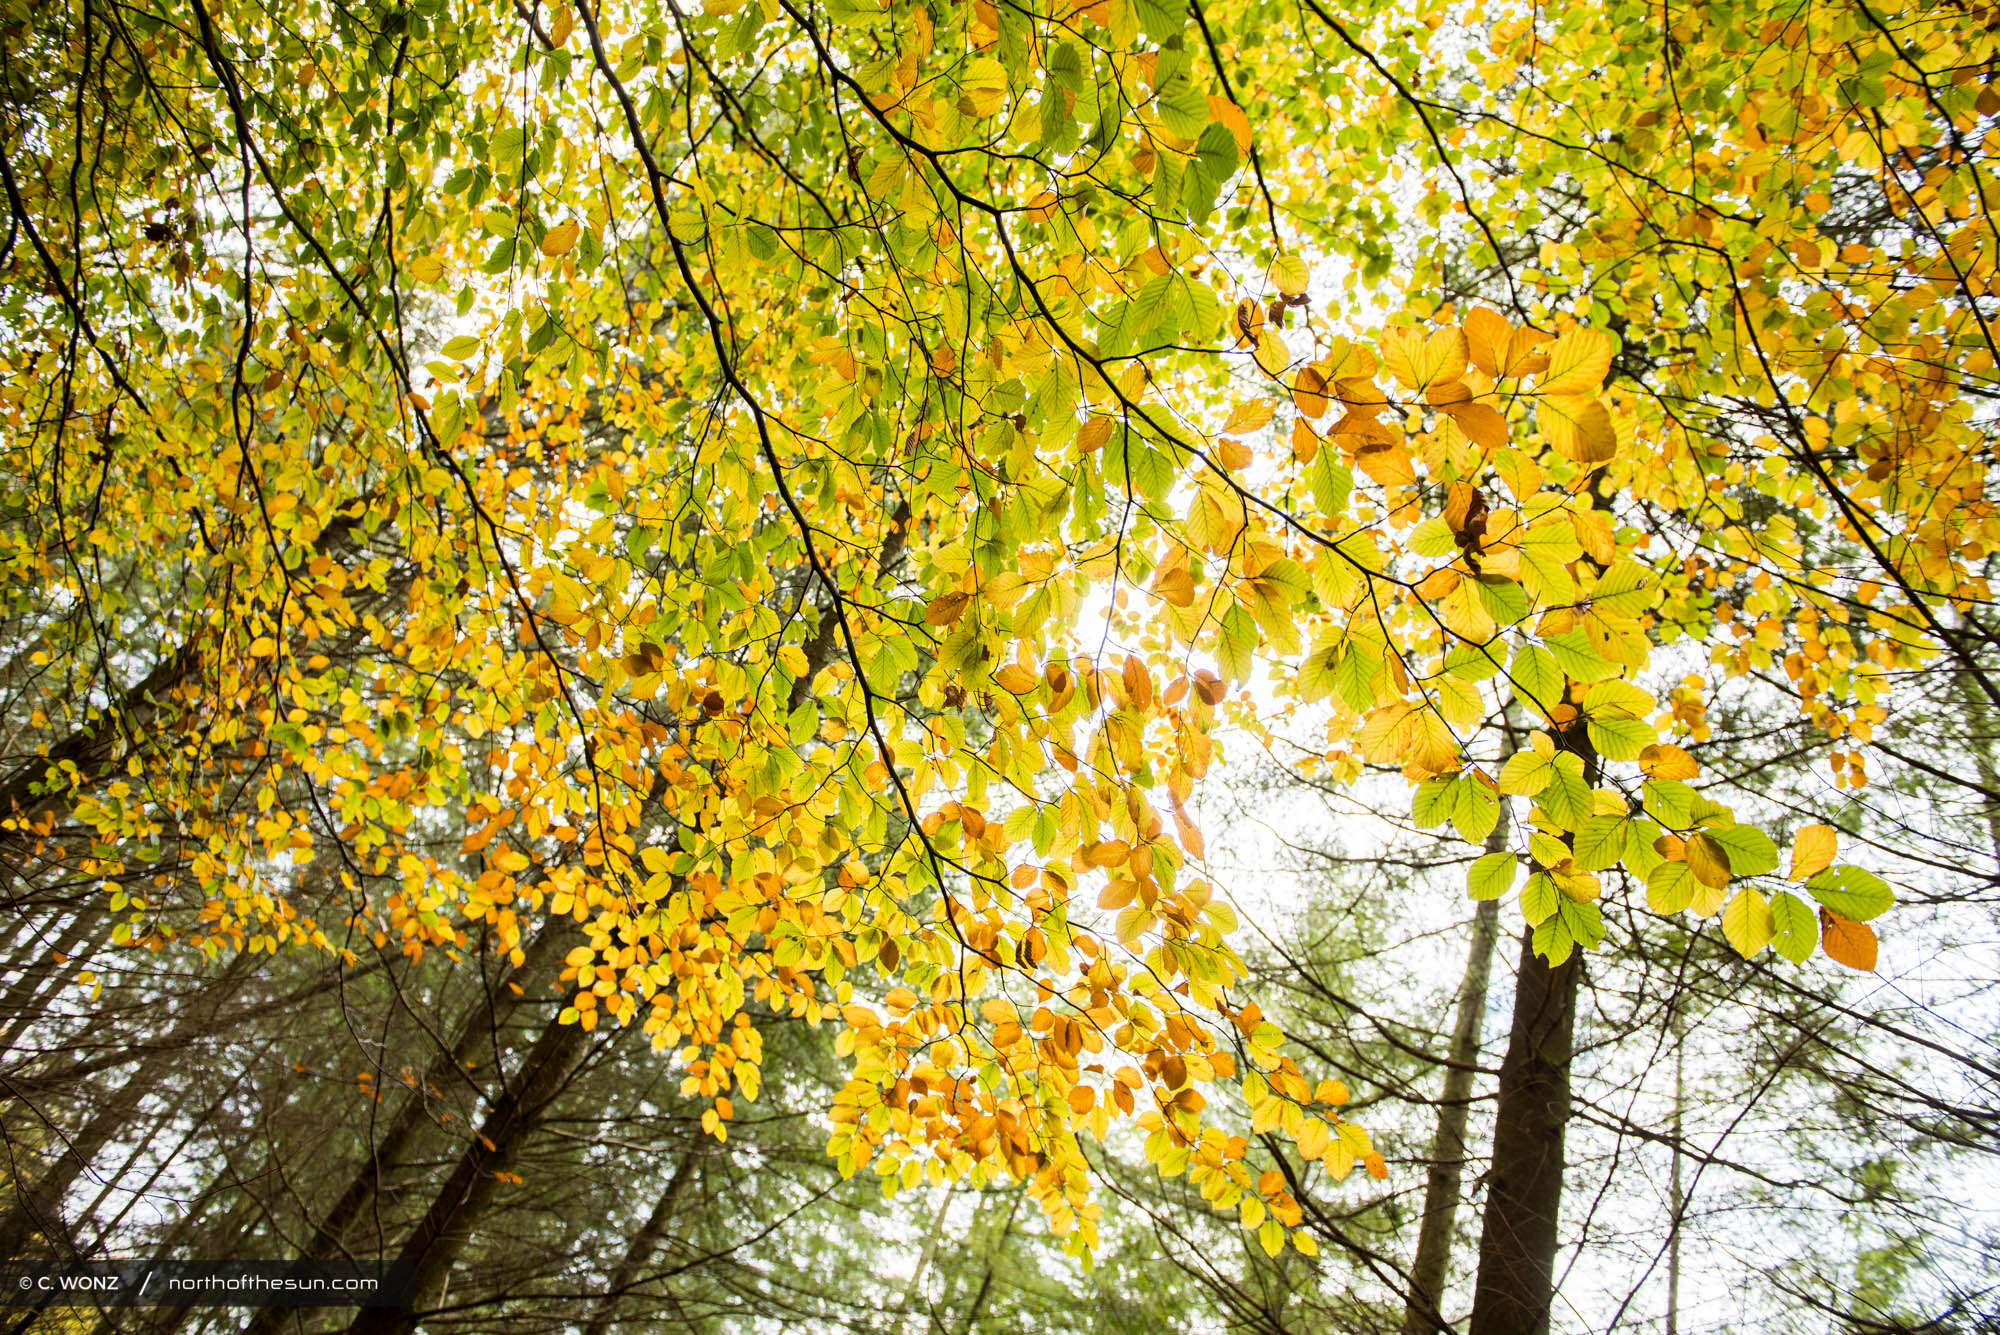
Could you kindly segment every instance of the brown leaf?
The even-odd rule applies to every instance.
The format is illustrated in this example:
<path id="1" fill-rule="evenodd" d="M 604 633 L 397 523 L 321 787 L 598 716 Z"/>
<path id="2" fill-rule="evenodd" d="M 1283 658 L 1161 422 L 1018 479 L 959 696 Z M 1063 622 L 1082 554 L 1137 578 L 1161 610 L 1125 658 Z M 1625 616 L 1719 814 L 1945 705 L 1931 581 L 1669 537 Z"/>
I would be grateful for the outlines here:
<path id="1" fill-rule="evenodd" d="M 951 591 L 931 600 L 927 606 L 924 619 L 926 624 L 933 627 L 941 627 L 953 624 L 961 617 L 969 601 L 969 595 L 961 591 Z"/>

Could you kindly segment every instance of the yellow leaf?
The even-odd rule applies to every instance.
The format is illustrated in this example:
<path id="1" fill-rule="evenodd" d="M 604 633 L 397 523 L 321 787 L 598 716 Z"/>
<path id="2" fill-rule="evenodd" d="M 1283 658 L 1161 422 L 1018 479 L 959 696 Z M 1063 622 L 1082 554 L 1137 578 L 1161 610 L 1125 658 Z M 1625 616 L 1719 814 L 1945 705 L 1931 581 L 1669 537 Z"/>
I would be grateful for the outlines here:
<path id="1" fill-rule="evenodd" d="M 409 260 L 405 267 L 406 272 L 417 282 L 428 284 L 438 282 L 445 274 L 445 265 L 438 256 L 431 254 L 424 254 Z"/>
<path id="2" fill-rule="evenodd" d="M 1275 257 L 1269 269 L 1268 276 L 1273 285 L 1287 296 L 1297 296 L 1305 292 L 1309 281 L 1309 268 L 1304 257 L 1295 251 Z"/>
<path id="3" fill-rule="evenodd" d="M 1556 450 L 1573 461 L 1588 464 L 1605 462 L 1614 457 L 1617 450 L 1616 430 L 1607 408 L 1596 395 L 1582 397 L 1568 396 L 1545 397 L 1540 404 L 1538 422 Z"/>
<path id="4" fill-rule="evenodd" d="M 1693 835 L 1687 842 L 1686 848 L 1688 865 L 1696 879 L 1706 886 L 1718 890 L 1727 886 L 1732 875 L 1728 852 L 1721 844 L 1704 832 Z"/>
<path id="5" fill-rule="evenodd" d="M 1420 392 L 1435 384 L 1456 380 L 1462 377 L 1468 365 L 1468 344 L 1465 331 L 1451 326 L 1426 337 L 1414 329 L 1386 329 L 1381 342 L 1382 360 L 1398 381 Z"/>
<path id="6" fill-rule="evenodd" d="M 1838 834 L 1826 824 L 1810 824 L 1799 829 L 1795 836 L 1790 878 L 1796 881 L 1802 881 L 1831 865 L 1838 851 Z"/>
<path id="7" fill-rule="evenodd" d="M 995 682 L 1011 694 L 1022 695 L 1036 688 L 1040 679 L 1034 672 L 1016 663 L 1010 663 L 997 670 L 995 674 Z"/>
<path id="8" fill-rule="evenodd" d="M 1722 914 L 1722 930 L 1730 945 L 1745 958 L 1756 956 L 1775 936 L 1775 925 L 1772 911 L 1764 896 L 1753 887 L 1744 887 L 1725 907 Z"/>
<path id="9" fill-rule="evenodd" d="M 1650 777 L 1663 779 L 1688 780 L 1699 776 L 1699 766 L 1690 753 L 1675 745 L 1665 743 L 1649 744 L 1641 750 L 1639 761 L 1642 771 Z"/>
<path id="10" fill-rule="evenodd" d="M 1613 339 L 1594 329 L 1576 328 L 1560 336 L 1548 350 L 1548 366 L 1540 379 L 1539 388 L 1544 395 L 1593 395 L 1600 388 L 1609 369 L 1615 349 Z"/>
<path id="11" fill-rule="evenodd" d="M 580 223 L 574 219 L 568 219 L 548 229 L 543 238 L 540 249 L 544 255 L 553 258 L 566 254 L 576 245 L 581 233 Z"/>

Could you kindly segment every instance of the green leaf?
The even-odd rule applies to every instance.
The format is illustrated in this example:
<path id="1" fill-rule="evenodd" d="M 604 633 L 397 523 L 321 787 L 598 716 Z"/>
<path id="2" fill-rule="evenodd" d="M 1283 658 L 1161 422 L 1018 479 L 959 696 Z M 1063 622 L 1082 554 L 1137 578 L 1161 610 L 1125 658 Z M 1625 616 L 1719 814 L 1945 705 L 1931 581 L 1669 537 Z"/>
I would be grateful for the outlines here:
<path id="1" fill-rule="evenodd" d="M 498 165 L 511 165 L 522 158 L 527 141 L 527 131 L 521 127 L 507 127 L 494 134 L 490 141 L 490 157 Z"/>
<path id="2" fill-rule="evenodd" d="M 1481 600 L 1487 612 L 1499 626 L 1505 627 L 1517 624 L 1526 618 L 1529 610 L 1526 594 L 1520 583 L 1495 575 L 1482 575 L 1477 578 L 1476 585 Z"/>
<path id="3" fill-rule="evenodd" d="M 675 241 L 685 244 L 694 244 L 702 240 L 707 230 L 706 220 L 700 210 L 695 208 L 682 208 L 671 212 L 668 220 L 670 232 Z"/>
<path id="4" fill-rule="evenodd" d="M 1563 671 L 1576 681 L 1595 684 L 1616 676 L 1620 669 L 1618 665 L 1603 657 L 1591 643 L 1586 632 L 1579 629 L 1545 637 L 1544 642 Z"/>
<path id="5" fill-rule="evenodd" d="M 1343 639 L 1317 647 L 1302 659 L 1294 680 L 1294 688 L 1300 697 L 1308 701 L 1316 701 L 1330 695 L 1338 686 L 1338 668 L 1347 650 L 1347 642 Z"/>
<path id="6" fill-rule="evenodd" d="M 1547 717 L 1551 709 L 1562 701 L 1565 685 L 1563 674 L 1550 651 L 1539 646 L 1527 645 L 1516 652 L 1509 673 L 1515 697 Z"/>
<path id="7" fill-rule="evenodd" d="M 1692 812 L 1697 795 L 1684 781 L 1655 779 L 1646 781 L 1642 788 L 1645 811 L 1666 827 L 1672 829 L 1686 829 L 1692 822 Z"/>
<path id="8" fill-rule="evenodd" d="M 1740 877 L 1767 873 L 1776 869 L 1779 861 L 1778 851 L 1772 840 L 1761 830 L 1752 826 L 1734 825 L 1720 828 L 1708 828 L 1705 832 L 1728 852 L 1732 875 Z"/>
<path id="9" fill-rule="evenodd" d="M 1530 876 L 1521 894 L 1521 906 L 1524 917 L 1531 926 L 1540 925 L 1557 913 L 1561 895 L 1553 880 L 1546 873 L 1536 872 Z"/>
<path id="10" fill-rule="evenodd" d="M 1534 927 L 1532 939 L 1534 950 L 1547 961 L 1551 967 L 1559 966 L 1567 960 L 1574 950 L 1575 942 L 1561 916 L 1554 915 Z"/>
<path id="11" fill-rule="evenodd" d="M 1517 874 L 1519 863 L 1517 855 L 1511 852 L 1500 852 L 1485 855 L 1475 860 L 1468 871 L 1468 894 L 1473 900 L 1489 900 L 1501 898 L 1511 887 Z"/>
<path id="12" fill-rule="evenodd" d="M 1630 823 L 1625 817 L 1607 814 L 1589 816 L 1573 841 L 1573 859 L 1578 869 L 1594 871 L 1614 866 L 1624 857 Z"/>
<path id="13" fill-rule="evenodd" d="M 1470 843 L 1482 843 L 1495 827 L 1499 816 L 1499 799 L 1481 783 L 1469 778 L 1460 778 L 1453 785 L 1452 822 L 1460 837 Z"/>
<path id="14" fill-rule="evenodd" d="M 819 713 L 817 703 L 809 698 L 792 711 L 788 720 L 788 734 L 793 746 L 803 746 L 817 734 L 819 723 Z"/>
<path id="15" fill-rule="evenodd" d="M 1781 891 L 1772 896 L 1771 909 L 1774 935 L 1773 944 L 1778 954 L 1794 963 L 1801 963 L 1811 956 L 1818 943 L 1817 917 L 1812 908 L 1791 893 Z"/>
<path id="16" fill-rule="evenodd" d="M 1476 682 L 1491 678 L 1501 670 L 1502 665 L 1497 647 L 1489 645 L 1457 644 L 1446 653 L 1442 666 L 1446 673 L 1463 681 Z"/>
<path id="17" fill-rule="evenodd" d="M 1572 752 L 1560 752 L 1554 757 L 1552 781 L 1540 796 L 1540 806 L 1564 830 L 1575 832 L 1580 830 L 1593 813 L 1594 796 L 1582 777 L 1582 759 Z"/>
<path id="18" fill-rule="evenodd" d="M 1558 916 L 1566 933 L 1584 949 L 1590 949 L 1603 940 L 1604 932 L 1601 910 L 1596 902 L 1574 900 L 1566 896 L 1559 903 Z"/>
<path id="19" fill-rule="evenodd" d="M 1535 751 L 1523 749 L 1515 752 L 1503 765 L 1497 779 L 1500 792 L 1520 796 L 1535 796 L 1541 793 L 1554 776 L 1553 758 L 1544 756 Z"/>
<path id="20" fill-rule="evenodd" d="M 1239 604 L 1232 604 L 1222 618 L 1220 641 L 1217 648 L 1218 672 L 1226 681 L 1241 682 L 1248 678 L 1252 670 L 1254 653 L 1258 640 L 1257 627 L 1251 614 Z"/>
<path id="21" fill-rule="evenodd" d="M 1337 462 L 1333 449 L 1322 449 L 1314 460 L 1310 477 L 1315 504 L 1322 515 L 1330 518 L 1342 515 L 1353 486 L 1352 470 Z"/>
<path id="22" fill-rule="evenodd" d="M 1892 890 L 1882 878 L 1860 867 L 1849 864 L 1828 868 L 1814 875 L 1807 883 L 1807 889 L 1818 902 L 1847 918 L 1865 922 L 1878 916 L 1896 902 Z"/>
<path id="23" fill-rule="evenodd" d="M 1412 797 L 1412 814 L 1415 824 L 1420 828 L 1432 828 L 1449 818 L 1452 799 L 1453 780 L 1434 777 L 1423 782 Z"/>
<path id="24" fill-rule="evenodd" d="M 1647 878 L 1647 906 L 1652 912 L 1664 916 L 1678 913 L 1686 909 L 1692 902 L 1696 885 L 1690 867 L 1683 861 L 1662 861 Z"/>
<path id="25" fill-rule="evenodd" d="M 1653 744 L 1658 740 L 1657 733 L 1650 723 L 1639 719 L 1593 719 L 1588 722 L 1587 732 L 1592 744 L 1605 759 L 1622 762 L 1636 759 L 1646 746 Z"/>

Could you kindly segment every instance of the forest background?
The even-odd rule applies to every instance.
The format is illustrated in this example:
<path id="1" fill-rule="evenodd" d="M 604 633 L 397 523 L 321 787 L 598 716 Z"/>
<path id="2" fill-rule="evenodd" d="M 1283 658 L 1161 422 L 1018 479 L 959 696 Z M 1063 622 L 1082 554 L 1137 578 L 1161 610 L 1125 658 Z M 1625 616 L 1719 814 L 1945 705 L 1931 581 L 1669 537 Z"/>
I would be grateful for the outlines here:
<path id="1" fill-rule="evenodd" d="M 11 1331 L 714 1331 L 1990 1331 L 2000 1327 L 1995 1207 L 2000 655 L 1993 612 L 1999 11 L 1976 3 L 1594 5 L 938 0 L 321 4 L 0 0 L 0 453 L 0 1184 L 0 1252 L 12 1257 L 400 1259 L 418 1278 L 414 1310 L 111 1309 L 12 1314 Z"/>

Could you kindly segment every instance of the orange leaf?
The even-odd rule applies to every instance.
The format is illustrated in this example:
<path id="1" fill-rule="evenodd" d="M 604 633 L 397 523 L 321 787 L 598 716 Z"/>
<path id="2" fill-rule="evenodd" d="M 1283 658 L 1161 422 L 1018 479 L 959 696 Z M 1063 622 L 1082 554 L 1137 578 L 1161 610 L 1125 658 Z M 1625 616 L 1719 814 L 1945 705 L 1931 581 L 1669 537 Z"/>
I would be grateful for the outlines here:
<path id="1" fill-rule="evenodd" d="M 1399 444 L 1387 444 L 1380 442 L 1370 442 L 1357 451 L 1356 464 L 1369 478 L 1385 486 L 1400 485 L 1415 485 L 1414 463 L 1408 451 Z"/>
<path id="2" fill-rule="evenodd" d="M 1176 607 L 1184 608 L 1191 605 L 1195 597 L 1195 590 L 1191 577 L 1185 568 L 1177 566 L 1160 573 L 1153 582 L 1153 588 L 1165 601 Z"/>
<path id="3" fill-rule="evenodd" d="M 1441 408 L 1473 443 L 1485 449 L 1496 449 L 1506 445 L 1508 438 L 1508 429 L 1505 417 L 1489 404 L 1473 402 L 1447 404 Z"/>
<path id="4" fill-rule="evenodd" d="M 995 682 L 1011 694 L 1020 695 L 1032 690 L 1039 684 L 1039 678 L 1027 668 L 1017 664 L 1006 664 L 995 673 Z"/>
<path id="5" fill-rule="evenodd" d="M 1130 848 L 1124 841 L 1115 839 L 1090 846 L 1085 851 L 1085 860 L 1091 867 L 1109 867 L 1123 864 L 1130 856 Z"/>
<path id="6" fill-rule="evenodd" d="M 1471 361 L 1489 377 L 1499 377 L 1498 350 L 1503 347 L 1512 331 L 1508 321 L 1496 312 L 1486 308 L 1478 308 L 1469 313 L 1463 325 Z"/>
<path id="7" fill-rule="evenodd" d="M 1826 955 L 1836 962 L 1859 971 L 1874 972 L 1878 956 L 1878 940 L 1872 928 L 1867 924 L 1849 919 L 1821 907 L 1821 944 Z"/>
<path id="8" fill-rule="evenodd" d="M 1293 399 L 1298 411 L 1308 417 L 1316 418 L 1322 416 L 1329 410 L 1330 401 L 1326 393 L 1327 382 L 1320 372 L 1308 364 L 1299 371 L 1293 387 Z"/>
<path id="9" fill-rule="evenodd" d="M 1235 404 L 1223 430 L 1224 434 L 1240 434 L 1258 430 L 1270 422 L 1274 414 L 1273 402 L 1267 398 Z"/>

